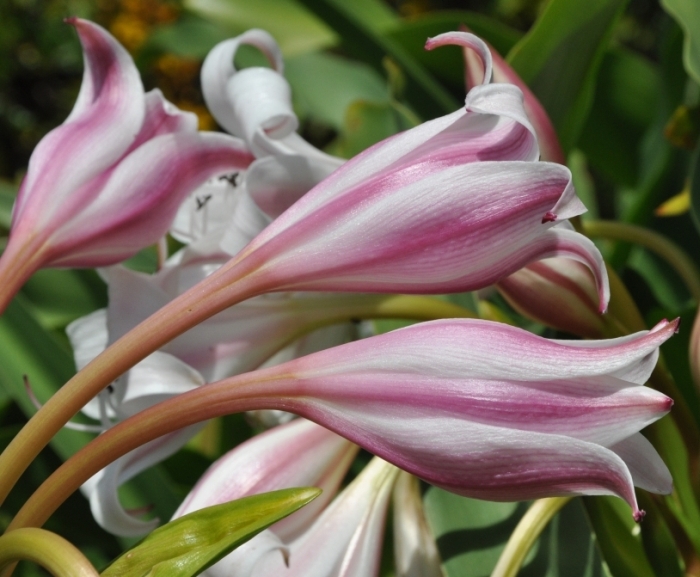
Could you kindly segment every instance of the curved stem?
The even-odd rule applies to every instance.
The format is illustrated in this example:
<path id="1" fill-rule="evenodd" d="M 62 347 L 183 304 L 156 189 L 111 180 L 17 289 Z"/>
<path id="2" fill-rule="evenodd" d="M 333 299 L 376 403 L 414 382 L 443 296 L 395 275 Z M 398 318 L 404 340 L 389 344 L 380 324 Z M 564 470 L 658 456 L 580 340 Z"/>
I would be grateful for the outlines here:
<path id="1" fill-rule="evenodd" d="M 200 387 L 162 402 L 122 421 L 92 441 L 62 464 L 35 492 L 25 503 L 8 527 L 8 531 L 25 527 L 42 525 L 67 498 L 94 474 L 130 451 L 161 436 L 209 419 L 238 412 L 257 409 L 275 409 L 290 410 L 289 399 L 281 398 L 274 387 L 274 381 L 282 378 L 271 371 L 274 367 L 241 375 Z"/>
<path id="2" fill-rule="evenodd" d="M 606 221 L 591 221 L 583 223 L 584 232 L 589 236 L 603 239 L 625 241 L 639 245 L 655 253 L 673 267 L 684 282 L 695 301 L 700 303 L 700 272 L 693 261 L 682 248 L 664 236 L 644 227 L 627 223 Z"/>
<path id="3" fill-rule="evenodd" d="M 0 457 L 0 502 L 5 498 L 21 474 L 52 437 L 91 399 L 118 377 L 148 355 L 183 332 L 228 307 L 266 290 L 263 284 L 245 278 L 236 282 L 230 279 L 231 275 L 219 275 L 215 274 L 207 279 L 208 289 L 205 293 L 196 287 L 171 302 L 111 346 L 89 364 L 54 395 L 34 416 L 15 438 Z M 289 336 L 295 338 L 318 327 L 356 318 L 405 318 L 413 320 L 428 320 L 450 317 L 476 317 L 472 312 L 451 303 L 431 297 L 404 295 L 330 295 L 315 299 L 307 299 L 305 305 L 318 309 L 320 320 L 301 327 L 302 333 Z"/>
<path id="4" fill-rule="evenodd" d="M 511 535 L 490 577 L 515 577 L 520 569 L 528 553 L 542 532 L 557 512 L 573 498 L 571 497 L 557 497 L 536 500 L 520 521 Z"/>
<path id="5" fill-rule="evenodd" d="M 60 536 L 46 530 L 35 528 L 22 528 L 5 534 L 0 539 L 0 570 L 6 570 L 17 561 L 24 560 L 31 561 L 43 567 L 55 577 L 98 577 L 99 574 L 88 560 L 80 551 L 69 542 Z"/>
<path id="6" fill-rule="evenodd" d="M 169 303 L 120 339 L 98 356 L 54 394 L 20 431 L 0 456 L 0 505 L 3 502 L 22 474 L 55 434 L 89 401 L 116 379 L 150 354 L 182 333 L 224 309 L 266 290 L 265 279 L 252 279 L 247 270 L 240 271 L 235 265 L 225 267 L 208 277 L 204 287 L 197 285 Z"/>

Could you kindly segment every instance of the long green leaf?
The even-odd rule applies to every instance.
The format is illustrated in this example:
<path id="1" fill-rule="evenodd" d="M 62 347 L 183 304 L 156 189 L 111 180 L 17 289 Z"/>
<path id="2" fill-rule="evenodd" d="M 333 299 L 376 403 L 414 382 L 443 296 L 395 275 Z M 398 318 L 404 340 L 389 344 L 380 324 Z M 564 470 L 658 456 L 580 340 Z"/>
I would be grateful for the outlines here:
<path id="1" fill-rule="evenodd" d="M 315 488 L 300 488 L 283 490 L 245 498 L 200 510 L 177 519 L 155 530 L 140 543 L 118 559 L 102 573 L 102 577 L 190 577 L 196 575 L 275 522 L 301 508 L 320 494 L 322 490 Z"/>
<path id="2" fill-rule="evenodd" d="M 310 12 L 293 0 L 222 0 L 184 0 L 185 7 L 200 16 L 218 24 L 228 31 L 231 36 L 238 35 L 251 28 L 263 28 L 273 35 L 286 56 L 302 54 L 337 44 L 337 37 L 333 31 Z"/>
<path id="3" fill-rule="evenodd" d="M 446 577 L 485 577 L 491 573 L 504 547 L 515 527 L 527 509 L 527 503 L 496 503 L 465 498 L 431 487 L 425 497 L 426 514 L 440 552 Z M 602 561 L 598 546 L 585 517 L 580 500 L 573 500 L 556 515 L 527 558 L 519 575 L 529 577 L 602 577 L 608 574 Z"/>
<path id="4" fill-rule="evenodd" d="M 413 58 L 404 50 L 400 44 L 385 35 L 380 33 L 355 11 L 347 8 L 347 4 L 339 0 L 300 0 L 305 5 L 340 35 L 342 48 L 351 56 L 367 63 L 383 74 L 384 70 L 383 59 L 388 56 L 402 69 L 407 81 L 406 98 L 409 104 L 424 118 L 432 118 L 456 110 L 461 104 L 454 98 Z"/>
<path id="5" fill-rule="evenodd" d="M 568 151 L 574 146 L 585 121 L 592 101 L 598 67 L 606 50 L 611 33 L 627 0 L 551 0 L 544 12 L 530 32 L 516 45 L 508 56 L 509 62 L 538 97 L 552 119 L 564 149 Z"/>
<path id="6" fill-rule="evenodd" d="M 700 3 L 696 0 L 661 0 L 661 4 L 666 11 L 673 16 L 680 26 L 683 28 L 685 36 L 683 54 L 683 59 L 685 67 L 689 75 L 698 83 L 700 83 Z"/>
<path id="7" fill-rule="evenodd" d="M 689 172 L 691 199 L 691 213 L 693 217 L 693 222 L 700 233 L 700 145 L 698 145 L 694 151 Z"/>
<path id="8" fill-rule="evenodd" d="M 590 497 L 583 500 L 587 513 L 592 525 L 605 560 L 615 577 L 654 577 L 655 574 L 644 551 L 637 526 L 630 515 L 629 508 L 623 501 L 615 497 Z"/>

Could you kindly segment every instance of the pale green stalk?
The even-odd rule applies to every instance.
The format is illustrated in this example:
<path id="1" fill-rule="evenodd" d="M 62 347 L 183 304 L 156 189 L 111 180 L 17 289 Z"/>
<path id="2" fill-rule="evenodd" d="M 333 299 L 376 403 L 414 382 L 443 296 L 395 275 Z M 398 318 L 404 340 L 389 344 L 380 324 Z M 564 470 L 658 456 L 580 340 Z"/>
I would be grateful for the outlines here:
<path id="1" fill-rule="evenodd" d="M 81 552 L 68 541 L 52 532 L 36 528 L 25 528 L 8 532 L 0 538 L 0 570 L 9 572 L 16 562 L 23 560 L 30 561 L 44 567 L 53 577 L 100 577 L 98 573 L 89 561 Z"/>
<path id="2" fill-rule="evenodd" d="M 678 273 L 696 302 L 700 303 L 700 272 L 693 261 L 681 247 L 664 236 L 644 227 L 627 223 L 608 221 L 591 221 L 583 223 L 583 229 L 586 235 L 595 238 L 623 241 L 639 245 L 656 254 L 664 260 Z"/>
<path id="3" fill-rule="evenodd" d="M 570 501 L 572 497 L 556 497 L 537 500 L 531 506 L 515 528 L 490 577 L 516 577 L 527 555 L 543 531 L 554 516 L 562 507 Z"/>

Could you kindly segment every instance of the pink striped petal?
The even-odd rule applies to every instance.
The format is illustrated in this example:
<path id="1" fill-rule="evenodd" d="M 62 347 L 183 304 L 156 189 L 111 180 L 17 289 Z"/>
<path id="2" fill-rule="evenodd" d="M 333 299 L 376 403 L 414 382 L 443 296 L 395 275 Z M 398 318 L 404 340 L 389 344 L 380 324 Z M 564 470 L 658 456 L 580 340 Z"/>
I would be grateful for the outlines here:
<path id="1" fill-rule="evenodd" d="M 358 448 L 341 437 L 309 421 L 298 419 L 256 436 L 237 447 L 216 461 L 198 482 L 174 514 L 175 518 L 206 507 L 265 492 L 301 486 L 317 486 L 323 489 L 323 494 L 311 504 L 289 517 L 273 525 L 272 530 L 287 543 L 295 538 L 308 527 L 332 499 L 355 456 Z"/>
<path id="2" fill-rule="evenodd" d="M 115 169 L 95 200 L 72 217 L 70 226 L 57 231 L 49 241 L 54 256 L 50 261 L 51 266 L 102 266 L 126 259 L 145 246 L 155 243 L 167 230 L 181 202 L 189 192 L 215 174 L 247 165 L 251 159 L 243 146 L 236 139 L 215 133 L 192 133 L 178 132 L 159 136 L 150 140 L 128 155 Z"/>
<path id="3" fill-rule="evenodd" d="M 558 330 L 589 338 L 599 338 L 603 335 L 604 323 L 599 313 L 598 296 L 594 278 L 586 266 L 572 259 L 559 257 L 533 263 L 500 281 L 496 287 L 509 303 L 522 315 Z"/>
<path id="4" fill-rule="evenodd" d="M 143 88 L 139 74 L 131 58 L 123 47 L 101 27 L 91 22 L 75 18 L 68 21 L 76 27 L 83 46 L 85 62 L 85 71 L 79 95 L 73 110 L 64 123 L 44 137 L 33 152 L 25 179 L 19 192 L 13 215 L 13 230 L 22 222 L 30 222 L 33 227 L 54 227 L 53 214 L 69 211 L 85 199 L 75 199 L 74 191 L 97 176 L 121 157 L 137 136 L 145 114 Z"/>
<path id="5" fill-rule="evenodd" d="M 489 45 L 490 54 L 493 64 L 493 83 L 511 83 L 521 89 L 524 96 L 524 107 L 527 115 L 532 121 L 542 152 L 542 160 L 566 164 L 566 158 L 561 147 L 555 130 L 547 113 L 535 95 L 500 54 L 494 48 Z M 479 84 L 484 74 L 483 62 L 484 58 L 479 48 L 478 53 L 475 48 L 464 43 L 464 55 L 466 66 L 466 80 L 467 90 Z"/>
<path id="6" fill-rule="evenodd" d="M 639 476 L 645 465 L 659 472 L 658 460 L 654 451 L 628 439 L 670 410 L 672 401 L 658 392 L 622 380 L 616 375 L 627 371 L 636 374 L 633 365 L 647 365 L 649 355 L 656 355 L 658 347 L 673 334 L 678 322 L 663 324 L 650 331 L 623 339 L 590 344 L 552 342 L 513 327 L 484 321 L 455 320 L 424 323 L 320 352 L 246 376 L 239 377 L 210 387 L 230 387 L 247 405 L 291 411 L 322 424 L 390 462 L 434 484 L 464 495 L 495 500 L 512 500 L 570 494 L 615 494 L 625 499 L 640 518 L 627 461 L 645 486 L 655 485 Z M 659 479 L 662 473 L 650 473 L 651 479 Z"/>
<path id="7" fill-rule="evenodd" d="M 600 287 L 602 306 L 607 302 L 607 278 L 598 250 L 585 237 L 559 227 L 553 229 L 550 221 L 572 217 L 584 210 L 573 191 L 568 170 L 554 164 L 522 162 L 480 162 L 447 168 L 423 178 L 411 169 L 390 173 L 382 180 L 357 186 L 319 204 L 319 196 L 326 196 L 325 185 L 346 168 L 341 169 L 306 195 L 260 234 L 228 267 L 256 267 L 262 281 L 278 290 L 345 290 L 375 292 L 439 293 L 471 290 L 491 284 L 535 260 L 558 255 L 567 255 L 583 261 L 593 270 Z"/>

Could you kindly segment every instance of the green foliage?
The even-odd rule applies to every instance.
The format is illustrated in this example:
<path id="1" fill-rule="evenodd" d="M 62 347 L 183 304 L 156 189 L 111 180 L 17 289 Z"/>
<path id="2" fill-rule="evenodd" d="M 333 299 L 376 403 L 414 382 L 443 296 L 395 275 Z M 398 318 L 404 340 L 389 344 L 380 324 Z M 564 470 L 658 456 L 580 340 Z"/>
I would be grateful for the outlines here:
<path id="1" fill-rule="evenodd" d="M 660 0 L 663 6 L 676 20 L 680 26 L 684 29 L 685 35 L 683 58 L 684 64 L 688 73 L 696 82 L 700 83 L 700 28 L 698 24 L 700 21 L 700 4 L 693 0 Z"/>
<path id="2" fill-rule="evenodd" d="M 613 29 L 625 4 L 626 0 L 552 0 L 532 30 L 516 45 L 508 56 L 509 62 L 536 95 L 547 111 L 555 127 L 564 150 L 568 151 L 573 147 L 588 115 L 593 96 L 597 72 L 608 44 Z"/>
<path id="3" fill-rule="evenodd" d="M 435 536 L 442 559 L 446 577 L 487 577 L 491 572 L 516 525 L 527 510 L 527 503 L 497 503 L 464 498 L 432 487 L 425 494 L 425 506 L 427 518 Z M 574 500 L 559 512 L 539 539 L 518 575 L 524 577 L 601 577 L 610 575 L 602 559 L 597 542 L 586 520 L 580 501 Z"/>
<path id="4" fill-rule="evenodd" d="M 155 530 L 140 543 L 120 557 L 102 573 L 102 577 L 193 577 L 272 524 L 297 510 L 318 496 L 321 491 L 315 488 L 288 489 L 245 498 L 200 510 L 181 517 Z"/>

